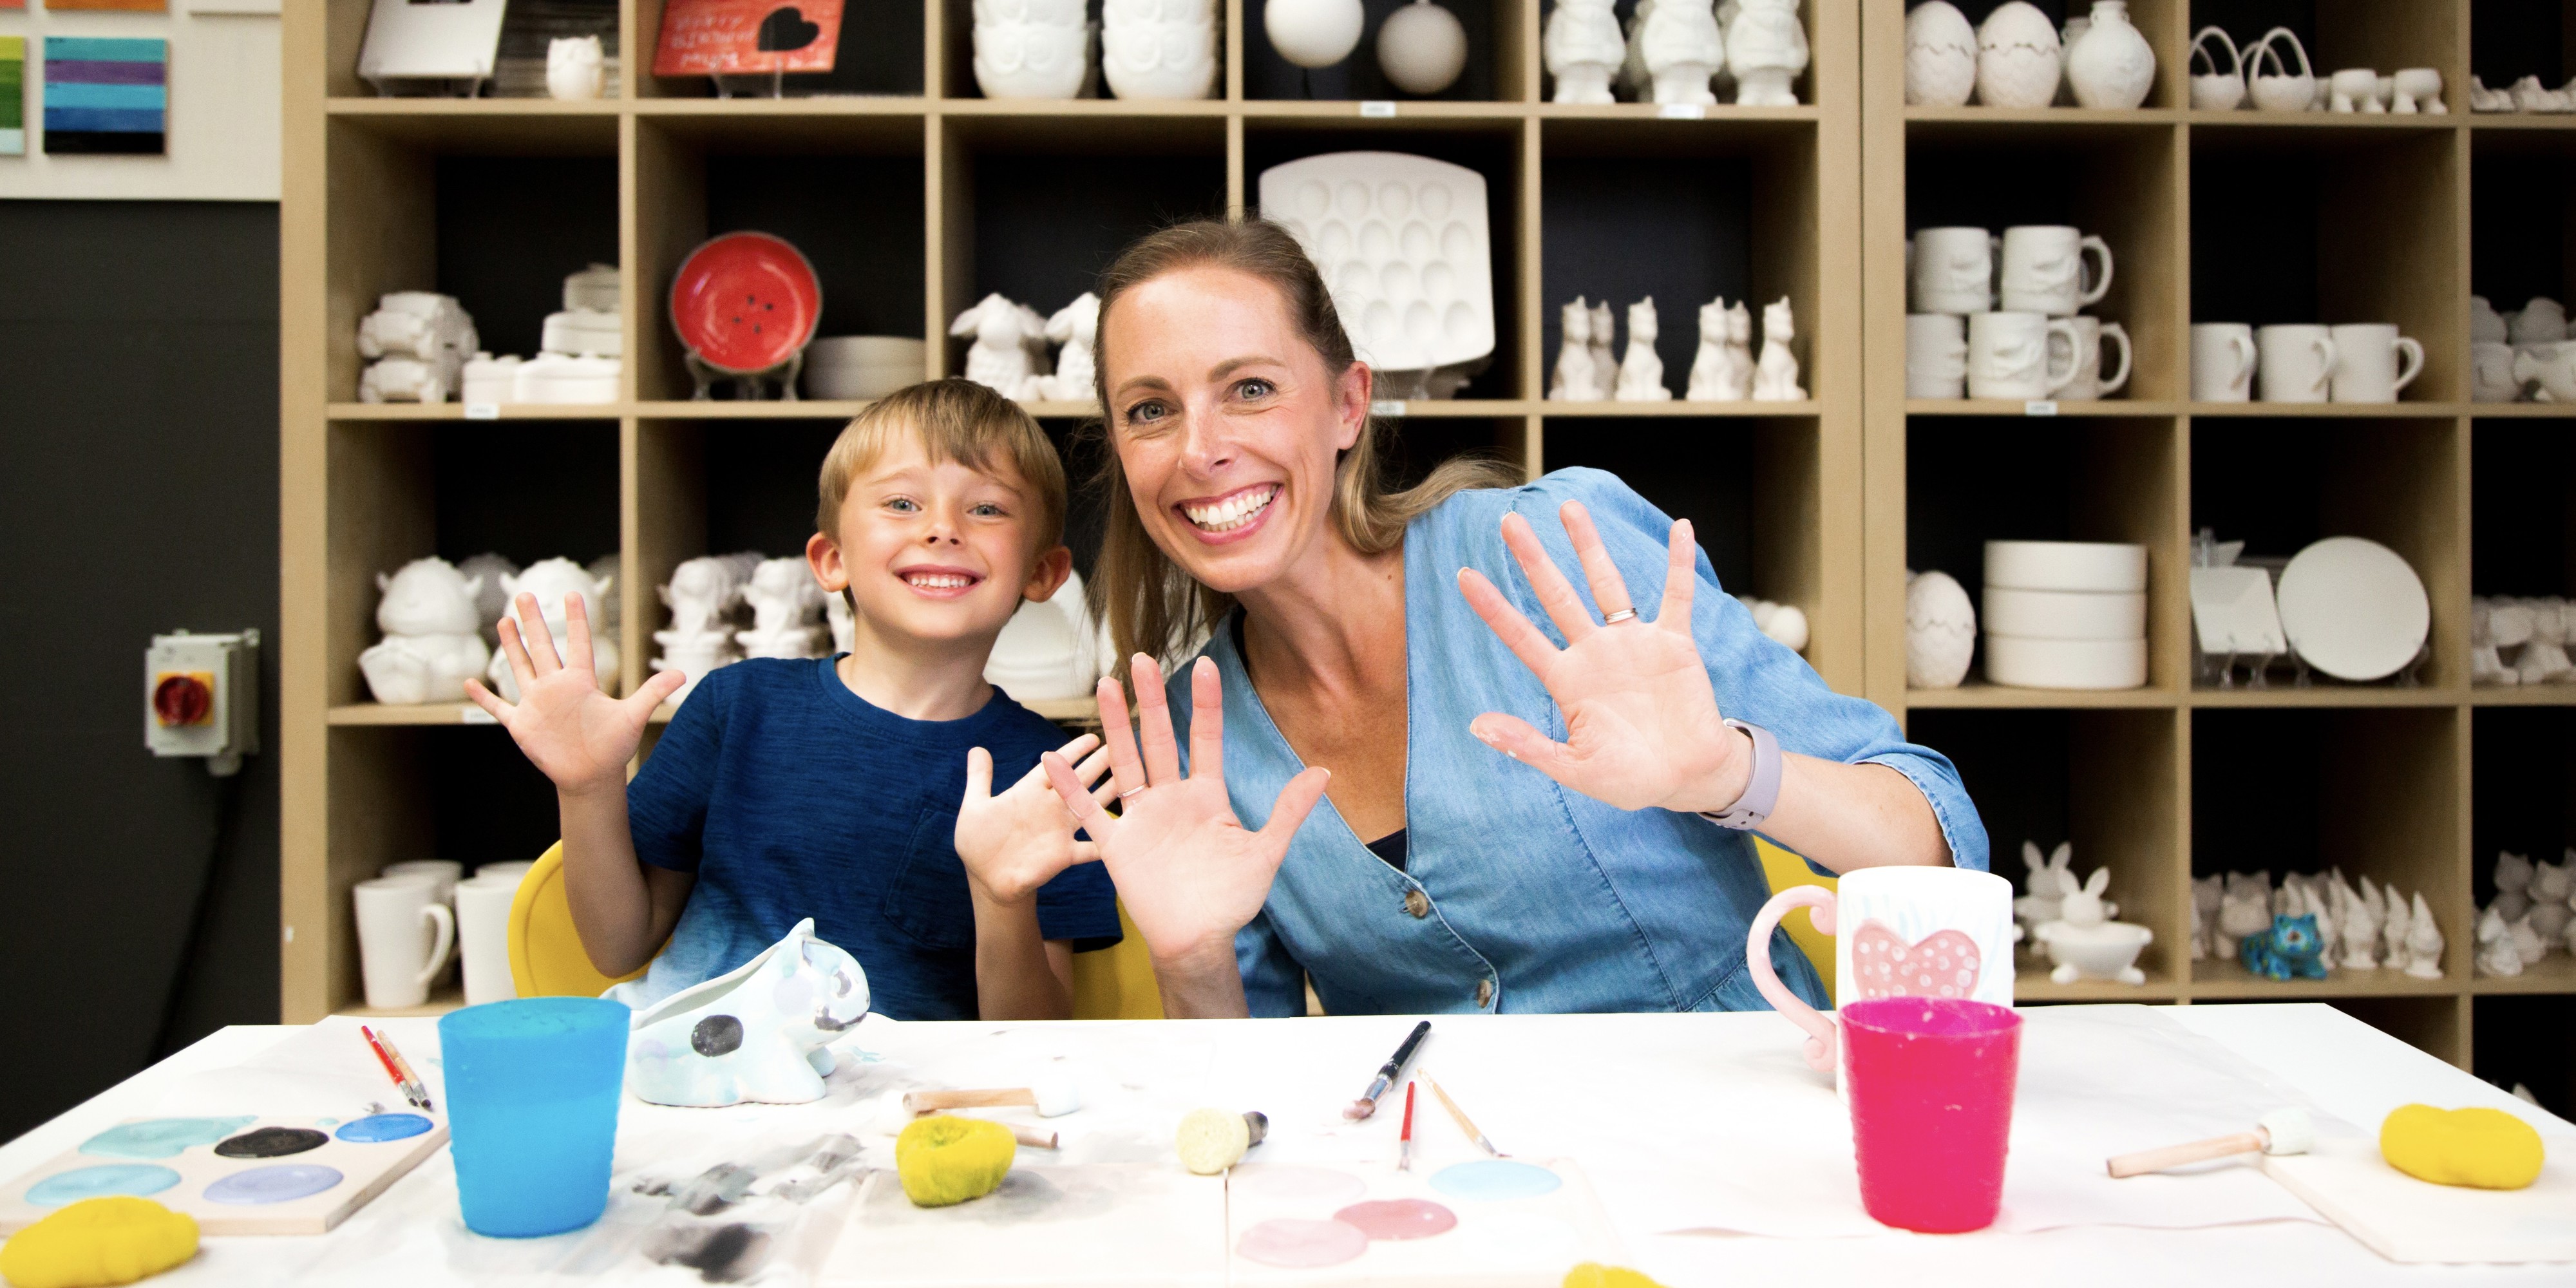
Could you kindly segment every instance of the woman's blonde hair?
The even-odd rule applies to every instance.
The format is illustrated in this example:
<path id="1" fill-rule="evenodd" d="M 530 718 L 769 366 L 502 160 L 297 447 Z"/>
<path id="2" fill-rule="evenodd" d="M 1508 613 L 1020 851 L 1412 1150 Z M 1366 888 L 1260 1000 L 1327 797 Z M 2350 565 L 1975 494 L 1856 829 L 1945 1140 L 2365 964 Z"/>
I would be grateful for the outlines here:
<path id="1" fill-rule="evenodd" d="M 1195 268 L 1221 268 L 1259 279 L 1274 288 L 1293 326 L 1336 380 L 1355 362 L 1353 350 L 1321 275 L 1290 233 L 1276 223 L 1258 219 L 1236 223 L 1197 221 L 1166 228 L 1132 244 L 1103 272 L 1094 349 L 1096 391 L 1107 414 L 1107 316 L 1125 294 L 1163 275 Z M 1107 495 L 1108 511 L 1101 549 L 1088 591 L 1095 615 L 1104 615 L 1121 658 L 1144 652 L 1163 659 L 1210 632 L 1232 610 L 1233 598 L 1196 582 L 1157 546 L 1142 523 L 1122 469 L 1114 432 L 1104 417 L 1105 452 L 1098 479 Z M 1408 522 L 1463 489 L 1518 486 L 1520 471 L 1499 460 L 1470 456 L 1447 459 L 1412 489 L 1391 488 L 1381 436 L 1388 432 L 1373 417 L 1337 462 L 1330 518 L 1335 533 L 1364 555 L 1398 548 Z"/>

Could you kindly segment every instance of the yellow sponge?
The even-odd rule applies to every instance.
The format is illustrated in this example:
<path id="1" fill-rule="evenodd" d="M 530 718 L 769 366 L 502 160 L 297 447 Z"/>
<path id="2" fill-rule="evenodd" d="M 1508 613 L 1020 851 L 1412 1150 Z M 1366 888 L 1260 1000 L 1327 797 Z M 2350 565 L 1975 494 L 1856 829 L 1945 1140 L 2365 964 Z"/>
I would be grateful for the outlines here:
<path id="1" fill-rule="evenodd" d="M 998 1187 L 1011 1168 L 1018 1144 L 1010 1128 L 994 1121 L 937 1114 L 914 1121 L 903 1129 L 896 1142 L 897 1171 L 905 1193 L 917 1206 L 930 1207 L 951 1205 L 982 1197 Z"/>
<path id="2" fill-rule="evenodd" d="M 101 1197 L 74 1202 L 28 1226 L 0 1246 L 0 1276 L 16 1288 L 100 1288 L 131 1283 L 178 1266 L 196 1254 L 199 1228 L 193 1218 L 145 1198 Z"/>
<path id="3" fill-rule="evenodd" d="M 2494 1189 L 2521 1189 L 2534 1183 L 2545 1161 L 2542 1140 L 2534 1128 L 2514 1115 L 2492 1108 L 2443 1109 L 2411 1103 L 2394 1110 L 2383 1122 L 2379 1142 L 2385 1160 L 2397 1169 L 2425 1181 L 2447 1185 Z"/>
<path id="4" fill-rule="evenodd" d="M 1658 1282 L 1638 1271 L 1587 1262 L 1576 1265 L 1564 1277 L 1562 1288 L 1663 1288 Z"/>

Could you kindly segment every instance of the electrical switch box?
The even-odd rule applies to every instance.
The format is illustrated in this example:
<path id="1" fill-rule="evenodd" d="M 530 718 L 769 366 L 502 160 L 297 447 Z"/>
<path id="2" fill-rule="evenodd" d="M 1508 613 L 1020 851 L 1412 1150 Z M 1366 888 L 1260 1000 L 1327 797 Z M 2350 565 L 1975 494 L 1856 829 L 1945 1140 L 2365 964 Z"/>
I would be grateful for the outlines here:
<path id="1" fill-rule="evenodd" d="M 224 777 L 239 771 L 242 757 L 259 751 L 258 630 L 226 634 L 194 634 L 184 631 L 155 636 L 147 653 L 144 722 L 146 747 L 157 757 L 206 757 L 210 774 Z"/>

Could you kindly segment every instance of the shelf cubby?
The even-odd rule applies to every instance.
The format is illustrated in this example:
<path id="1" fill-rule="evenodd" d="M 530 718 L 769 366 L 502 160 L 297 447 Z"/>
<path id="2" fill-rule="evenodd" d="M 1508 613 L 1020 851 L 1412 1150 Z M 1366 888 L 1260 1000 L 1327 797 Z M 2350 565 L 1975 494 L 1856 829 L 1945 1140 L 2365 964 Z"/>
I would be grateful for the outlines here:
<path id="1" fill-rule="evenodd" d="M 2576 169 L 2576 131 L 2479 131 L 2471 141 L 2471 289 L 2500 311 L 2518 310 L 2536 296 L 2566 302 L 2576 291 L 2570 245 L 2576 243 L 2576 186 L 2569 178 Z M 2576 410 L 2565 404 L 2535 404 L 2561 416 Z"/>
<path id="2" fill-rule="evenodd" d="M 1815 424 L 1802 416 L 1767 419 L 1679 419 L 1642 421 L 1551 419 L 1545 428 L 1549 469 L 1587 465 L 1617 474 L 1672 518 L 1689 520 L 1725 591 L 1804 606 L 1818 603 L 1824 587 L 1820 452 Z"/>
<path id="3" fill-rule="evenodd" d="M 2576 597 L 2576 505 L 2576 447 L 2557 425 L 2524 420 L 2479 420 L 2471 424 L 2470 593 L 2483 596 Z"/>
<path id="4" fill-rule="evenodd" d="M 2472 752 L 2477 771 L 2472 790 L 2471 841 L 2472 897 L 2481 908 L 2496 897 L 2494 875 L 2499 852 L 2514 852 L 2536 861 L 2561 862 L 2576 838 L 2576 709 L 2558 707 L 2479 710 L 2472 715 Z"/>
<path id="5" fill-rule="evenodd" d="M 2576 35 L 2576 24 L 2569 24 L 2566 0 L 2478 0 L 2467 6 L 2470 40 L 2468 66 L 2491 89 L 2506 89 L 2523 77 L 2535 75 L 2552 88 L 2563 84 L 2572 61 L 2569 38 Z"/>
<path id="6" fill-rule="evenodd" d="M 2414 0 L 2190 0 L 2190 31 L 2217 24 L 2242 48 L 2261 38 L 2274 27 L 2287 27 L 2306 50 L 2321 83 L 2338 69 L 2370 67 L 2384 75 L 2404 67 L 2434 67 L 2443 71 L 2446 105 L 2452 114 L 2465 114 L 2468 109 L 2463 73 L 2466 35 L 2459 10 L 2472 7 L 2466 0 L 2458 6 Z M 2197 119 L 2276 114 L 2203 112 Z M 2492 0 L 2477 0 L 2480 9 Z"/>
<path id="7" fill-rule="evenodd" d="M 2527 1089 L 2543 1108 L 2564 1118 L 2576 1113 L 2576 998 L 2565 996 L 2482 996 L 2474 999 L 2476 1067 L 2480 1077 L 2509 1090 L 2517 1086 Z"/>

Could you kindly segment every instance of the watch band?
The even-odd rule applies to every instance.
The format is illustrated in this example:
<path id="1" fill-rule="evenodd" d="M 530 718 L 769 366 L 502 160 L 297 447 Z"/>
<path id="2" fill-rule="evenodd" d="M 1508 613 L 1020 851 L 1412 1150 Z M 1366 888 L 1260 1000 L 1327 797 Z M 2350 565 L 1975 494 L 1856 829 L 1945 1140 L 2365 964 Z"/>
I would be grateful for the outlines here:
<path id="1" fill-rule="evenodd" d="M 1721 811 L 1702 811 L 1701 816 L 1722 827 L 1748 831 L 1758 828 L 1775 808 L 1782 775 L 1782 755 L 1776 739 L 1767 729 L 1728 717 L 1722 721 L 1727 728 L 1743 731 L 1754 742 L 1752 771 L 1744 792 L 1733 804 Z"/>

